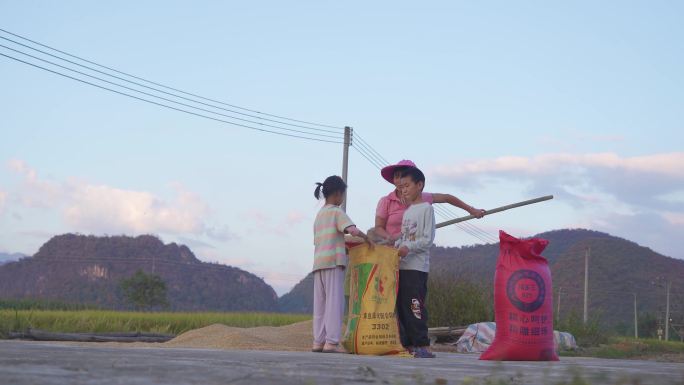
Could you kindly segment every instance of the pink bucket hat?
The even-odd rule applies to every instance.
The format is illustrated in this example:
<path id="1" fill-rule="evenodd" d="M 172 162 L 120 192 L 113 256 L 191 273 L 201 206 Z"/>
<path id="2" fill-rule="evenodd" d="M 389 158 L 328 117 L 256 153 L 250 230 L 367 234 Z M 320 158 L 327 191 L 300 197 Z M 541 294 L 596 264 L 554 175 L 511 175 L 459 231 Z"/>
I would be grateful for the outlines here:
<path id="1" fill-rule="evenodd" d="M 387 166 L 381 169 L 381 176 L 390 183 L 394 184 L 393 178 L 395 169 L 402 167 L 416 167 L 415 163 L 410 160 L 401 160 L 396 164 Z"/>

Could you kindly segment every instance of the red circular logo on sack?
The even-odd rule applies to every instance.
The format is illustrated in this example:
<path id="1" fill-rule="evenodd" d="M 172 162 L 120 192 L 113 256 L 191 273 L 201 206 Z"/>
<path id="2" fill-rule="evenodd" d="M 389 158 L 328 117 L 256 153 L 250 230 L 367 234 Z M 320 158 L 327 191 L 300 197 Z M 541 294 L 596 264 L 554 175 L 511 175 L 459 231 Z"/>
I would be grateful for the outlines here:
<path id="1" fill-rule="evenodd" d="M 507 284 L 507 295 L 510 302 L 514 306 L 519 310 L 525 312 L 533 312 L 537 310 L 543 305 L 545 298 L 545 284 L 543 278 L 536 272 L 532 270 L 517 270 L 509 278 Z"/>

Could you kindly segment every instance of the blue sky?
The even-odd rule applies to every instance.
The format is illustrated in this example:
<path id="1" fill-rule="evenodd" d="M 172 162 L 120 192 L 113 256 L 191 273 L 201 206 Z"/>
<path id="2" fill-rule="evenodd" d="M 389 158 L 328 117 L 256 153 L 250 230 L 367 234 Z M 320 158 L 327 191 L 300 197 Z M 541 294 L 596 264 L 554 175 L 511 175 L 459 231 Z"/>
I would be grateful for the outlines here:
<path id="1" fill-rule="evenodd" d="M 272 114 L 342 127 L 348 125 L 388 161 L 410 158 L 427 172 L 427 191 L 452 193 L 477 207 L 490 208 L 541 195 L 554 194 L 555 200 L 489 217 L 474 223 L 492 238 L 500 228 L 520 237 L 567 226 L 589 228 L 627 238 L 671 257 L 684 258 L 684 129 L 684 48 L 683 5 L 674 1 L 628 2 L 396 2 L 121 2 L 110 4 L 91 2 L 0 2 L 0 28 L 127 73 L 224 102 Z M 309 271 L 312 261 L 312 220 L 320 205 L 312 196 L 314 183 L 341 171 L 342 145 L 295 139 L 245 129 L 169 110 L 105 91 L 0 57 L 0 251 L 32 254 L 53 235 L 68 232 L 91 234 L 158 234 L 163 241 L 188 244 L 200 259 L 235 265 L 262 276 L 282 295 Z M 392 189 L 373 166 L 353 148 L 350 154 L 348 214 L 363 229 L 372 226 L 376 201 Z M 453 246 L 483 242 L 454 226 L 438 231 L 436 244 Z M 2 38 L 0 44 L 29 52 Z M 23 56 L 0 46 L 0 54 Z"/>

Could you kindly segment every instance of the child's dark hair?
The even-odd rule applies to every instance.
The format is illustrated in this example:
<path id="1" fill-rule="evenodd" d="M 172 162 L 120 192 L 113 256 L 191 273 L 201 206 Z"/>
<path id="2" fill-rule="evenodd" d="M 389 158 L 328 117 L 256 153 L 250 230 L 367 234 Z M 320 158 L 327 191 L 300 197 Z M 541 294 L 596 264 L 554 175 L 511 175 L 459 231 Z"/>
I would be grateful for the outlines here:
<path id="1" fill-rule="evenodd" d="M 347 186 L 343 179 L 336 175 L 327 177 L 323 183 L 316 183 L 317 186 L 314 192 L 315 199 L 320 199 L 321 192 L 325 199 L 339 191 L 345 193 Z"/>
<path id="2" fill-rule="evenodd" d="M 415 167 L 410 167 L 402 171 L 401 175 L 402 179 L 404 177 L 410 177 L 413 182 L 416 183 L 423 182 L 424 185 L 425 181 L 425 177 L 422 171 L 419 169 Z"/>

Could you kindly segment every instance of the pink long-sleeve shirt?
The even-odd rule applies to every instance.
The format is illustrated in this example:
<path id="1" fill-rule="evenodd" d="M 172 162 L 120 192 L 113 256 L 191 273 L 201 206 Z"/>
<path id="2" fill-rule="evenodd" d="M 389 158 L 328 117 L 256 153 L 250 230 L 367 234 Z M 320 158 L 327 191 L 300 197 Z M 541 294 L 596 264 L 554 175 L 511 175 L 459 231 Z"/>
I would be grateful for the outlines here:
<path id="1" fill-rule="evenodd" d="M 390 236 L 397 237 L 401 234 L 402 221 L 404 212 L 408 209 L 409 205 L 404 205 L 396 194 L 396 191 L 393 191 L 389 194 L 381 198 L 378 203 L 376 210 L 376 216 L 386 220 L 386 224 L 385 229 Z M 422 200 L 430 204 L 433 204 L 433 197 L 432 193 L 422 192 Z"/>

